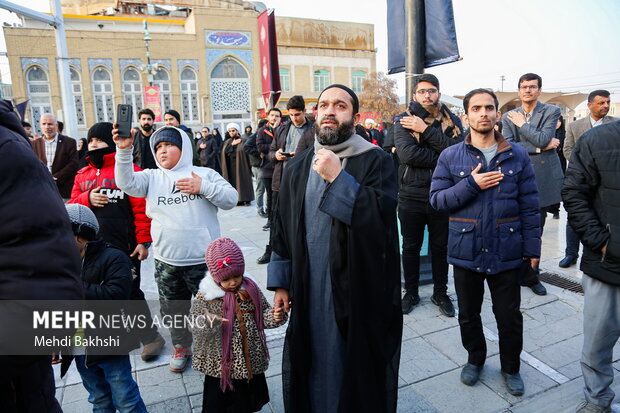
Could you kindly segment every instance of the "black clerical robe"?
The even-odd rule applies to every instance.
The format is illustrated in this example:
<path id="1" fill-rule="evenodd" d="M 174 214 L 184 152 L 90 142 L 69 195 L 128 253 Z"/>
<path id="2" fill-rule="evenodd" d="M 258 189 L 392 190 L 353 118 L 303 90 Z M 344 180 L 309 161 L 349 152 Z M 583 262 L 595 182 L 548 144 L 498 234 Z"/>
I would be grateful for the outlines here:
<path id="1" fill-rule="evenodd" d="M 380 150 L 371 150 L 346 160 L 345 169 L 360 185 L 355 201 L 350 225 L 332 218 L 329 251 L 329 264 L 336 322 L 345 343 L 344 379 L 341 388 L 338 411 L 342 413 L 355 412 L 389 413 L 396 412 L 402 321 L 400 290 L 400 266 L 396 215 L 397 190 L 394 165 L 389 155 Z M 275 253 L 292 264 L 289 286 L 268 285 L 268 288 L 288 287 L 292 303 L 291 317 L 286 335 L 283 359 L 283 387 L 285 408 L 288 413 L 309 413 L 308 373 L 312 364 L 308 313 L 307 309 L 314 304 L 308 300 L 308 278 L 310 274 L 305 234 L 304 199 L 314 148 L 311 148 L 289 162 L 282 180 L 277 215 L 272 226 L 274 233 L 272 246 Z"/>

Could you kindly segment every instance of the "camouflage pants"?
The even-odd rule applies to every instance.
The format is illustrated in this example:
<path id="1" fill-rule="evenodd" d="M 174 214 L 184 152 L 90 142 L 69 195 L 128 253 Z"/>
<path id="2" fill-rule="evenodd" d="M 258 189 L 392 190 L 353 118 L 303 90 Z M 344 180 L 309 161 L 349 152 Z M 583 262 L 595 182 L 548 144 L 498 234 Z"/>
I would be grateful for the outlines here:
<path id="1" fill-rule="evenodd" d="M 177 314 L 188 315 L 190 310 L 192 296 L 196 295 L 200 282 L 205 275 L 207 269 L 206 264 L 202 264 L 190 266 L 173 266 L 155 259 L 155 279 L 158 287 L 161 310 L 162 317 L 175 315 Z M 184 347 L 190 347 L 192 343 L 192 335 L 188 328 L 174 328 L 170 328 L 173 345 L 181 344 Z"/>

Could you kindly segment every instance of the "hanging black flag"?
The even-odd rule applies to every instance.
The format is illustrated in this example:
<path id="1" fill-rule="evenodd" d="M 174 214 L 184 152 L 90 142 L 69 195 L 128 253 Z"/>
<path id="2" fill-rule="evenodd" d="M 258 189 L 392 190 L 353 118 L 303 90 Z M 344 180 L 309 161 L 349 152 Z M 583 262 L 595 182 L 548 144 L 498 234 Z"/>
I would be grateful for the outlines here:
<path id="1" fill-rule="evenodd" d="M 25 101 L 20 103 L 15 106 L 15 108 L 21 120 L 23 121 L 25 117 L 26 108 L 29 100 L 27 100 Z"/>
<path id="2" fill-rule="evenodd" d="M 460 59 L 457 42 L 452 0 L 424 0 L 425 16 L 425 58 L 424 67 L 430 67 L 454 62 Z M 406 53 L 406 23 L 405 0 L 387 0 L 388 48 L 388 74 L 393 74 L 405 71 Z"/>

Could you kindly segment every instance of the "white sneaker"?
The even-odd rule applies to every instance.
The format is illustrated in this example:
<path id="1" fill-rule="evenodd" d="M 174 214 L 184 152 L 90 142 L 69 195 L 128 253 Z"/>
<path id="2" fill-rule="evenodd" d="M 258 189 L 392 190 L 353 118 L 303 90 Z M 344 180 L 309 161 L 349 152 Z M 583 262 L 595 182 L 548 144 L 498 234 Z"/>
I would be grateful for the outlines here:
<path id="1" fill-rule="evenodd" d="M 191 356 L 191 349 L 183 347 L 178 344 L 174 346 L 175 353 L 172 356 L 170 361 L 169 366 L 170 371 L 178 373 L 182 372 L 186 369 L 188 361 Z"/>

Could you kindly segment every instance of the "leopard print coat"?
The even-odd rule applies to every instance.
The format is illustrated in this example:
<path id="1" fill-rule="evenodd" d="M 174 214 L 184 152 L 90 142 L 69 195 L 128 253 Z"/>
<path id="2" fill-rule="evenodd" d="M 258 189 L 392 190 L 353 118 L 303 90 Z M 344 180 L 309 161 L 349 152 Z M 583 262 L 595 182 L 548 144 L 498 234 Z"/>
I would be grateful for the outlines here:
<path id="1" fill-rule="evenodd" d="M 253 375 L 265 372 L 268 367 L 268 361 L 265 357 L 259 332 L 254 318 L 255 306 L 243 287 L 237 294 L 237 306 L 233 329 L 232 342 L 234 359 L 231 370 L 231 379 L 251 379 Z M 193 348 L 192 365 L 193 369 L 213 377 L 221 377 L 222 345 L 221 323 L 216 322 L 212 329 L 207 321 L 204 328 L 200 328 L 197 322 L 192 330 L 193 336 Z M 204 314 L 205 308 L 209 313 L 223 316 L 223 299 L 224 293 L 208 273 L 200 283 L 199 290 L 192 304 L 191 315 L 195 318 Z M 269 304 L 261 292 L 264 326 L 266 328 L 277 328 L 286 322 L 287 314 L 284 314 L 284 320 L 279 323 L 275 321 Z M 246 273 L 245 277 L 250 277 Z"/>

